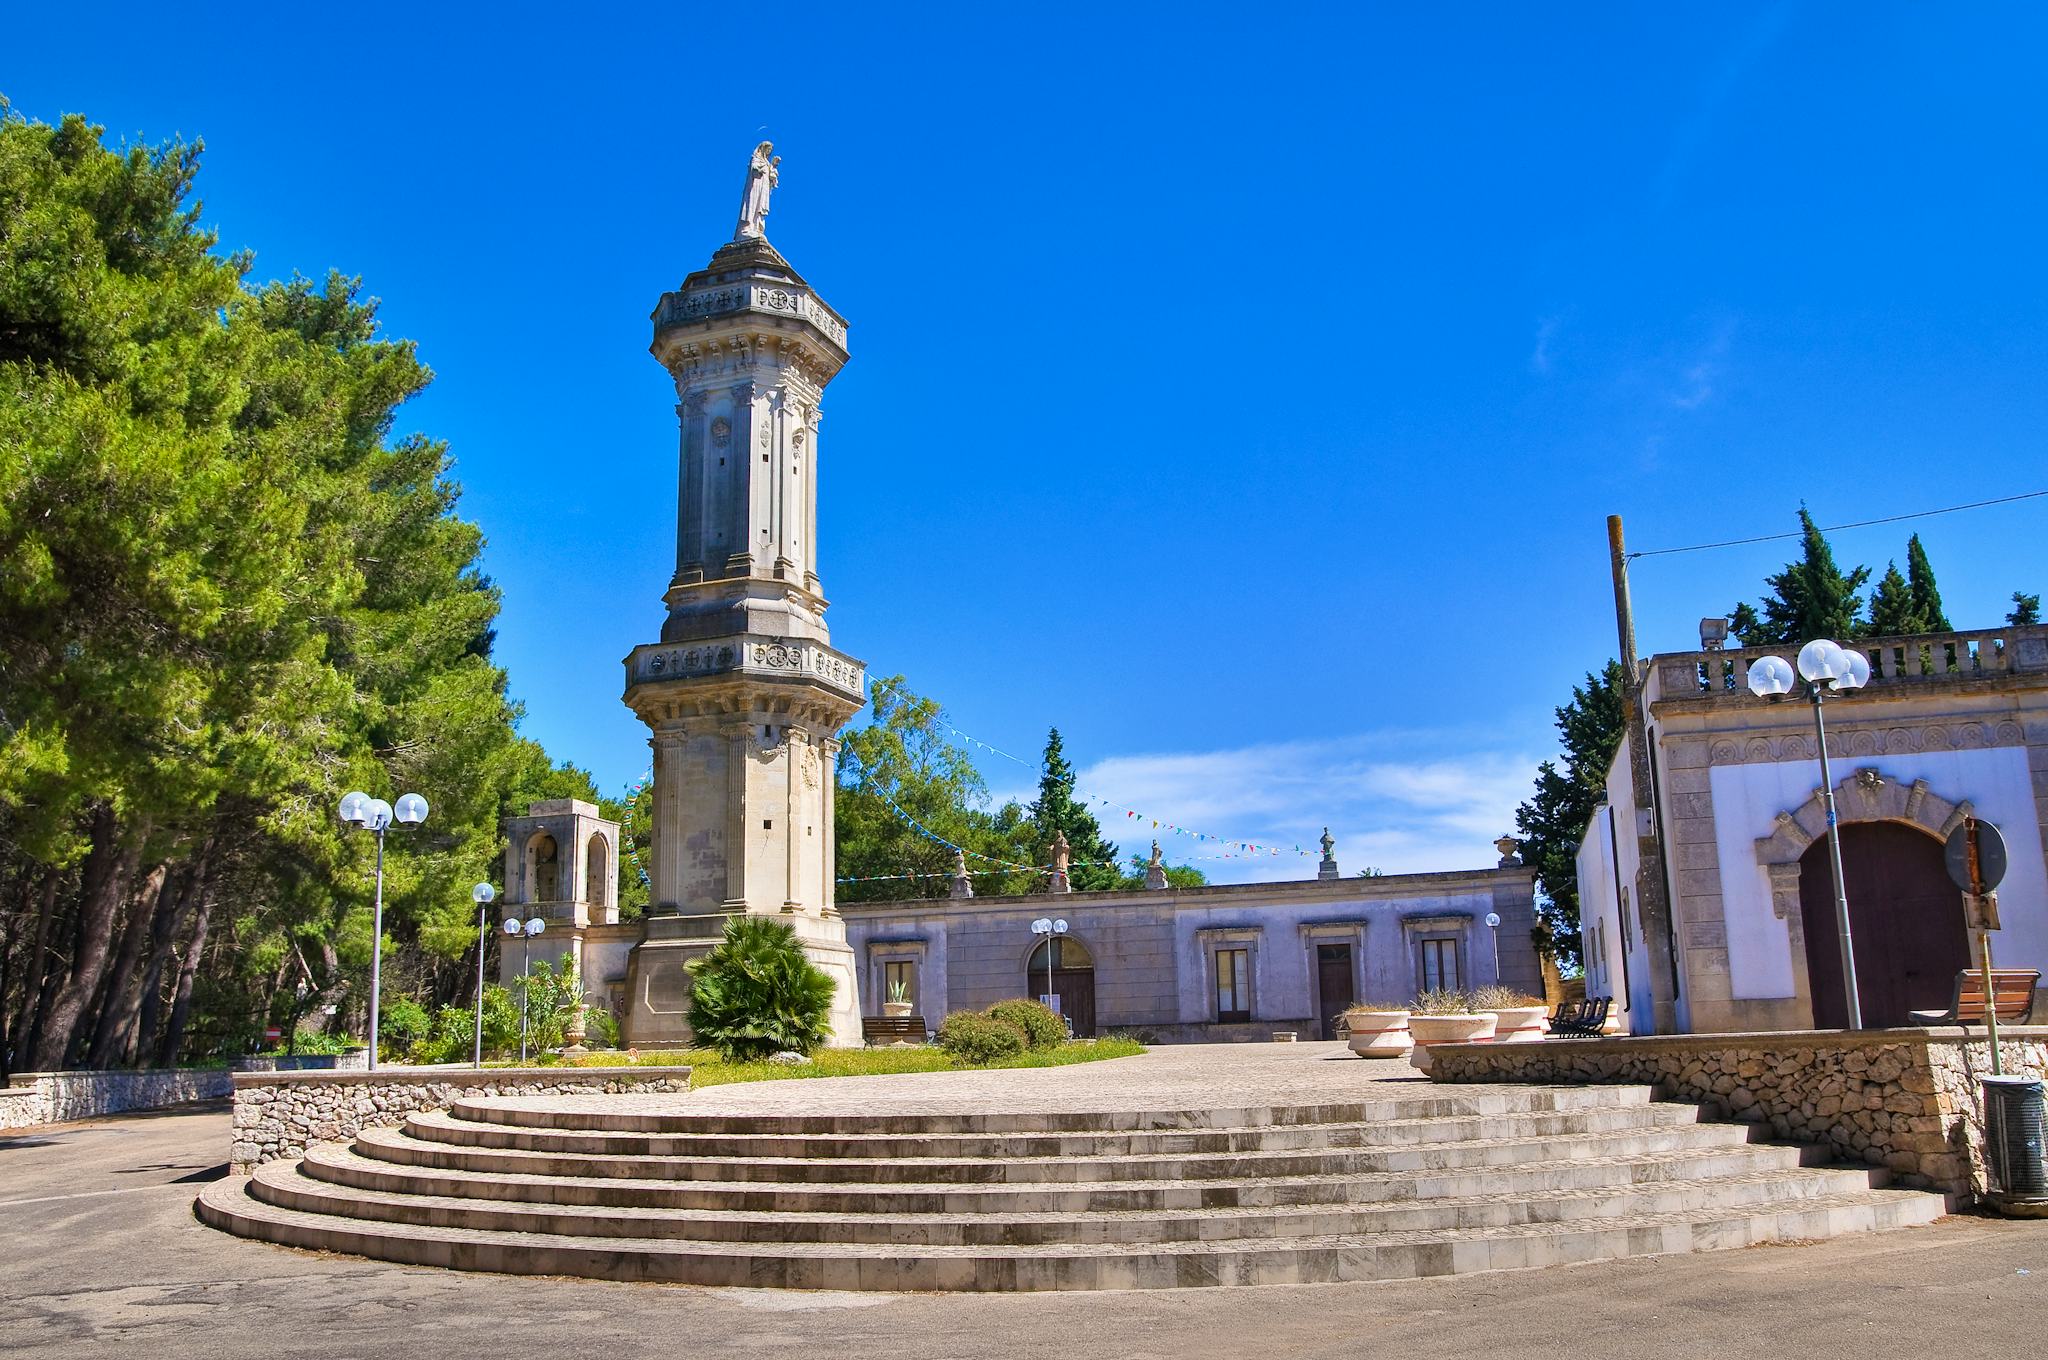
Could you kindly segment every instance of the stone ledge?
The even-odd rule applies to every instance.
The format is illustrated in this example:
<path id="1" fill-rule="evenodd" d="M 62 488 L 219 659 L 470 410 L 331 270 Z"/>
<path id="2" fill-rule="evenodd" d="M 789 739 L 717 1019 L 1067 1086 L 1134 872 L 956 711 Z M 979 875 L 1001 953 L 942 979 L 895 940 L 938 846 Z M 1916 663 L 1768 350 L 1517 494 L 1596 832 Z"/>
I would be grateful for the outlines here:
<path id="1" fill-rule="evenodd" d="M 1648 1083 L 1663 1096 L 1699 1103 L 1709 1115 L 1766 1125 L 1779 1137 L 1822 1148 L 1835 1157 L 1880 1168 L 1905 1183 L 1942 1190 L 1957 1204 L 1982 1195 L 1986 1185 L 1979 1079 L 1989 1071 L 1988 1041 L 1978 1029 L 1943 1028 L 1630 1037 L 1592 1040 L 1561 1039 L 1526 1045 L 1466 1044 L 1432 1046 L 1431 1077 L 1444 1082 Z M 2007 1072 L 2039 1076 L 2048 1070 L 2048 1026 L 2001 1028 Z"/>
<path id="2" fill-rule="evenodd" d="M 660 1065 L 515 1068 L 477 1067 L 463 1064 L 423 1067 L 403 1066 L 353 1070 L 313 1069 L 289 1071 L 234 1073 L 234 1086 L 238 1092 L 249 1087 L 324 1084 L 341 1086 L 370 1084 L 417 1085 L 485 1083 L 503 1085 L 579 1083 L 617 1079 L 625 1082 L 671 1080 L 687 1081 L 692 1069 L 684 1065 Z"/>
<path id="3" fill-rule="evenodd" d="M 448 1066 L 356 1072 L 315 1071 L 235 1074 L 230 1163 L 238 1173 L 270 1161 L 300 1156 L 311 1144 L 348 1141 L 365 1130 L 400 1125 L 410 1113 L 445 1109 L 459 1100 L 499 1095 L 617 1094 L 627 1092 L 688 1093 L 691 1068 L 682 1066 L 498 1069 Z"/>

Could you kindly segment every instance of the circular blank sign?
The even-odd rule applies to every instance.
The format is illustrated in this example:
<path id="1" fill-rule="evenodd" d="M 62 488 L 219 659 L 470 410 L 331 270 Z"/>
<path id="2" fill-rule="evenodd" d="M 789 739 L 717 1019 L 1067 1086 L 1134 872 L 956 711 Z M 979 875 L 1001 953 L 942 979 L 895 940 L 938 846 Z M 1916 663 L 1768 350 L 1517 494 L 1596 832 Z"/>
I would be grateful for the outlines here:
<path id="1" fill-rule="evenodd" d="M 1988 821 L 1979 818 L 1974 820 L 1977 837 L 1978 866 L 1984 892 L 1996 889 L 2007 871 L 2007 852 L 2002 836 L 1996 827 Z M 1969 872 L 1967 839 L 1970 823 L 1966 821 L 1955 828 L 1947 838 L 1945 852 L 1946 869 L 1951 879 L 1964 893 L 1975 891 Z"/>

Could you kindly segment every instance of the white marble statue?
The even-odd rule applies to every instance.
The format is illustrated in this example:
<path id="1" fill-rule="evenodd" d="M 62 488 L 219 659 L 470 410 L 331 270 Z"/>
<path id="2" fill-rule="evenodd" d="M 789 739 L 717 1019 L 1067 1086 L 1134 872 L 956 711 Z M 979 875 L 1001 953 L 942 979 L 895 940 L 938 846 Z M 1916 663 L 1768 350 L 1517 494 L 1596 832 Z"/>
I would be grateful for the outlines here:
<path id="1" fill-rule="evenodd" d="M 770 196 L 779 179 L 779 157 L 772 155 L 772 142 L 764 141 L 757 145 L 752 154 L 739 218 L 734 240 L 765 238 L 765 219 L 769 211 Z"/>

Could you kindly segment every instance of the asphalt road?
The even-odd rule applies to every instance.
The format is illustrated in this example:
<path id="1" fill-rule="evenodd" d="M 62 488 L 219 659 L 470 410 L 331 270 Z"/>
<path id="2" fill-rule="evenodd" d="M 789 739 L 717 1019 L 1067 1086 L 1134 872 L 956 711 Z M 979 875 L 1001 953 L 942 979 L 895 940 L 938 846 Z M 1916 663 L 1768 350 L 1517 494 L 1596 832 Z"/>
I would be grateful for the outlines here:
<path id="1" fill-rule="evenodd" d="M 198 1183 L 226 1172 L 227 1114 L 217 1108 L 117 1118 L 0 1137 L 0 1354 L 222 1360 L 292 1356 L 402 1360 L 534 1357 L 914 1357 L 918 1360 L 1094 1356 L 1131 1360 L 1357 1360 L 1361 1357 L 1673 1358 L 1836 1357 L 2037 1357 L 2048 1347 L 2048 1224 L 1960 1216 L 1923 1229 L 1816 1244 L 1411 1282 L 1091 1294 L 998 1296 L 813 1294 L 599 1283 L 443 1272 L 301 1253 L 230 1238 L 199 1225 L 190 1209 Z"/>

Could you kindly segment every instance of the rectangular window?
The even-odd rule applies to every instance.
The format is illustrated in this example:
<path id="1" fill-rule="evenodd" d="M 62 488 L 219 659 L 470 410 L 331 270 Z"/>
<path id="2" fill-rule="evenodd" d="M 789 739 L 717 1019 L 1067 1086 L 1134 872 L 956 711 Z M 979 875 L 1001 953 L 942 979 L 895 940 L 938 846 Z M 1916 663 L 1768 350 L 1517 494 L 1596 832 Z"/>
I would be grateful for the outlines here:
<path id="1" fill-rule="evenodd" d="M 1456 939 L 1451 938 L 1425 939 L 1420 942 L 1422 991 L 1455 991 L 1461 988 Z"/>
<path id="2" fill-rule="evenodd" d="M 1250 1018 L 1249 950 L 1245 949 L 1221 949 L 1215 953 L 1216 1001 L 1218 1022 L 1248 1022 Z"/>
<path id="3" fill-rule="evenodd" d="M 903 988 L 903 998 L 915 1004 L 917 1000 L 917 983 L 915 962 L 911 960 L 896 960 L 884 962 L 884 1001 L 895 1000 L 898 986 Z"/>

